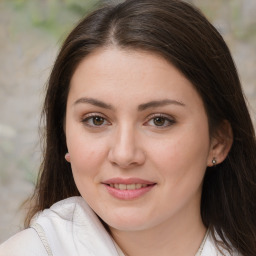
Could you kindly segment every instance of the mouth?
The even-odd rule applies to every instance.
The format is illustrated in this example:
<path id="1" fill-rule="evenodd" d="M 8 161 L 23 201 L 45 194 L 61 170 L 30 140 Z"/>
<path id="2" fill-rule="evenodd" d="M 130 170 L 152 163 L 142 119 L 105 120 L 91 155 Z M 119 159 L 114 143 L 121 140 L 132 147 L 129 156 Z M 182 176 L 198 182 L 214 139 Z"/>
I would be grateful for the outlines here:
<path id="1" fill-rule="evenodd" d="M 125 200 L 129 200 L 136 199 L 146 194 L 150 191 L 155 187 L 156 183 L 148 181 L 135 178 L 125 179 L 115 178 L 109 180 L 102 183 L 106 188 L 110 195 L 118 199 Z"/>
<path id="2" fill-rule="evenodd" d="M 134 184 L 136 183 L 130 184 L 121 184 L 115 183 L 111 183 L 109 184 L 105 184 L 113 188 L 120 190 L 135 190 L 143 188 L 150 186 L 154 185 L 152 184 L 140 184 L 138 183 Z"/>

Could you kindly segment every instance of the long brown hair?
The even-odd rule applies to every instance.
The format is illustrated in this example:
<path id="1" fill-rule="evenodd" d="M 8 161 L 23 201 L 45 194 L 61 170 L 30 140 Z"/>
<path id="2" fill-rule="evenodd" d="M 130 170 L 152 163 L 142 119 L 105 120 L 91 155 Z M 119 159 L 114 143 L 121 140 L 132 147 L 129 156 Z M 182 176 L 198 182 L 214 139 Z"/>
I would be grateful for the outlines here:
<path id="1" fill-rule="evenodd" d="M 64 128 L 64 124 L 67 98 L 71 78 L 77 66 L 83 58 L 96 49 L 110 45 L 122 48 L 147 51 L 159 54 L 174 65 L 191 81 L 203 100 L 208 117 L 211 136 L 223 120 L 227 120 L 231 125 L 233 133 L 233 145 L 225 161 L 214 168 L 207 168 L 203 185 L 201 208 L 201 214 L 203 222 L 210 230 L 214 236 L 215 230 L 223 241 L 225 246 L 230 249 L 230 244 L 242 254 L 248 256 L 256 256 L 256 146 L 254 130 L 245 102 L 237 72 L 228 48 L 220 34 L 207 20 L 199 10 L 183 1 L 171 0 L 128 0 L 123 3 L 116 5 L 103 7 L 95 11 L 81 21 L 68 36 L 62 47 L 54 65 L 49 81 L 43 111 L 46 126 L 45 131 L 45 148 L 38 181 L 31 203 L 31 207 L 26 220 L 26 227 L 35 213 L 49 207 L 57 201 L 79 194 L 73 178 L 70 166 L 63 158 L 67 150 Z"/>

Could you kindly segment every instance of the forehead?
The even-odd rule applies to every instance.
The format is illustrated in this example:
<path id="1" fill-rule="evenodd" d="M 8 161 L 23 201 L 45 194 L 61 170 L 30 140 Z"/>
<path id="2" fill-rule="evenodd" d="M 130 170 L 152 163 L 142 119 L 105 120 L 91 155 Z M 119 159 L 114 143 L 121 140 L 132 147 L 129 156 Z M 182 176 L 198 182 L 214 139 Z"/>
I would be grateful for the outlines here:
<path id="1" fill-rule="evenodd" d="M 153 100 L 160 100 L 164 98 L 174 98 L 179 101 L 188 101 L 191 97 L 202 105 L 202 101 L 190 81 L 183 76 L 180 71 L 162 57 L 156 54 L 147 52 L 130 50 L 124 50 L 116 48 L 101 48 L 84 58 L 75 71 L 71 80 L 71 86 L 69 96 L 73 101 L 80 97 L 93 97 L 97 96 L 100 100 L 105 100 L 115 103 L 126 101 L 130 104 L 137 102 Z"/>

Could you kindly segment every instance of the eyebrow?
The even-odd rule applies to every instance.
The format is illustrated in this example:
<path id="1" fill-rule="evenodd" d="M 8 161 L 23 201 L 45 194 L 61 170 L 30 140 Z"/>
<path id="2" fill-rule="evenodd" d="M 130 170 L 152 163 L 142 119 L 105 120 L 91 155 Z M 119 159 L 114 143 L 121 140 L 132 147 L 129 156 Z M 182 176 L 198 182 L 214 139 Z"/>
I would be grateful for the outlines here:
<path id="1" fill-rule="evenodd" d="M 81 103 L 85 103 L 93 105 L 101 108 L 110 109 L 110 110 L 114 109 L 112 105 L 105 103 L 99 100 L 92 98 L 88 98 L 84 97 L 82 98 L 81 98 L 75 101 L 74 104 L 75 105 Z"/>
<path id="2" fill-rule="evenodd" d="M 141 103 L 138 107 L 138 111 L 143 111 L 150 108 L 154 108 L 168 105 L 172 104 L 180 106 L 185 106 L 185 104 L 179 101 L 169 99 L 165 99 L 163 100 L 156 101 L 152 101 L 142 104 Z M 114 110 L 114 107 L 110 104 L 108 104 L 104 102 L 93 98 L 89 98 L 83 97 L 84 98 L 80 98 L 74 102 L 74 105 L 81 104 L 79 103 L 89 104 L 102 108 L 108 109 L 110 110 Z"/>
<path id="3" fill-rule="evenodd" d="M 164 106 L 172 104 L 180 106 L 185 106 L 185 104 L 179 101 L 167 99 L 163 99 L 165 100 L 154 101 L 150 101 L 150 102 L 139 105 L 138 108 L 139 111 L 143 111 L 149 108 L 152 108 Z"/>

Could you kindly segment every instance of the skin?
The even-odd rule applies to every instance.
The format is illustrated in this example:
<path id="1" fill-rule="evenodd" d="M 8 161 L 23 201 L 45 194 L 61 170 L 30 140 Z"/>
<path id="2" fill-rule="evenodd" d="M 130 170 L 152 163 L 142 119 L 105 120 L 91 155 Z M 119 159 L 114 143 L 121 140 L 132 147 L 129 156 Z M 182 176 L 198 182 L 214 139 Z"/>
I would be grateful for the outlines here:
<path id="1" fill-rule="evenodd" d="M 229 148 L 224 140 L 218 140 L 209 136 L 208 120 L 202 100 L 190 82 L 171 64 L 157 55 L 140 51 L 127 51 L 111 47 L 100 49 L 89 55 L 80 63 L 72 77 L 70 91 L 68 96 L 65 128 L 68 150 L 66 158 L 71 164 L 75 181 L 79 191 L 91 207 L 109 227 L 112 236 L 127 255 L 171 255 L 195 255 L 198 249 L 206 231 L 200 216 L 200 203 L 203 177 L 207 166 L 212 166 L 212 160 L 214 156 L 219 163 L 225 159 Z M 107 180 L 114 178 L 138 178 L 149 181 L 155 184 L 148 192 L 137 198 L 128 200 L 116 198 L 110 194 L 103 183 Z M 162 104 L 151 104 L 156 101 Z"/>

